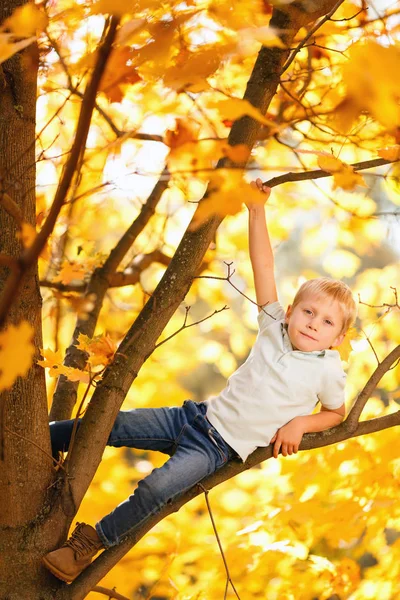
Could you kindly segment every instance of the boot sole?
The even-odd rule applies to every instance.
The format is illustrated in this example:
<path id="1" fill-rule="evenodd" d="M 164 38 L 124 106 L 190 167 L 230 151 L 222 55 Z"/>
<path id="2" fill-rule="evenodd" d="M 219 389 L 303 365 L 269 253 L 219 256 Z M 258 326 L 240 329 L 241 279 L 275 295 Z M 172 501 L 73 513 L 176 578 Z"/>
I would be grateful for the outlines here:
<path id="1" fill-rule="evenodd" d="M 50 562 L 45 558 L 47 557 L 43 557 L 42 560 L 42 564 L 55 576 L 66 583 L 71 583 L 73 580 L 73 578 L 69 577 L 64 573 L 60 571 Z"/>

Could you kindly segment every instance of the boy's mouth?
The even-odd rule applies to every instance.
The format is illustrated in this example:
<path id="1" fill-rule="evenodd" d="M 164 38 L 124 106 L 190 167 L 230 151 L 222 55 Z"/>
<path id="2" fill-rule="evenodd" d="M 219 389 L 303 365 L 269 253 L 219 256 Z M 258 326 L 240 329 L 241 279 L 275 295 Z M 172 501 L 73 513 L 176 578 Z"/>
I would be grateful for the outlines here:
<path id="1" fill-rule="evenodd" d="M 316 339 L 309 335 L 302 332 L 300 332 L 301 334 L 302 335 L 308 338 L 309 339 L 310 339 L 314 341 L 318 341 Z"/>

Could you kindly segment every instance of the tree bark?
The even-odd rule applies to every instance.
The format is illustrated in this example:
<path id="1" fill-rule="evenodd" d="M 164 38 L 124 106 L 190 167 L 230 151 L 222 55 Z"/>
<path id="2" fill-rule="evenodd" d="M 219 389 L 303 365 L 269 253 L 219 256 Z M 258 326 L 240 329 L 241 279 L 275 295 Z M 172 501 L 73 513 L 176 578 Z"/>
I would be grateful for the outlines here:
<path id="1" fill-rule="evenodd" d="M 34 364 L 25 378 L 18 378 L 13 388 L 0 394 L 1 424 L 3 435 L 3 459 L 0 464 L 0 598 L 25 598 L 27 588 L 35 595 L 43 583 L 38 580 L 39 559 L 42 549 L 36 538 L 36 532 L 46 506 L 47 489 L 52 477 L 51 461 L 44 459 L 40 448 L 49 453 L 50 448 L 47 424 L 47 404 L 44 371 Z M 0 86 L 0 191 L 8 194 L 18 206 L 23 220 L 35 226 L 35 129 L 36 77 L 38 58 L 36 45 L 21 54 L 17 54 L 1 65 L 3 75 Z M 42 344 L 41 309 L 42 304 L 38 282 L 37 264 L 33 264 L 14 302 L 6 324 L 16 324 L 25 319 L 35 328 L 34 342 L 37 353 Z M 13 217 L 0 207 L 0 252 L 18 259 L 22 251 L 21 243 L 17 237 L 18 226 Z M 0 23 L 11 14 L 21 1 L 9 0 L 0 4 Z M 0 293 L 9 274 L 8 267 L 1 267 L 0 272 Z"/>

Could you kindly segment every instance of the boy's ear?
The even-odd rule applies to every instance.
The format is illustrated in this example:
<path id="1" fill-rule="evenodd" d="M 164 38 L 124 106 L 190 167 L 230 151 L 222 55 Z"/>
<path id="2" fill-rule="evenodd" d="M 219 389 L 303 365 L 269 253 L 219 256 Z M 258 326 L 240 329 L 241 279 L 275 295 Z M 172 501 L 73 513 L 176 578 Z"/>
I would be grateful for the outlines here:
<path id="1" fill-rule="evenodd" d="M 345 332 L 341 334 L 334 340 L 333 347 L 337 347 L 340 346 L 344 339 L 346 335 L 346 332 Z"/>
<path id="2" fill-rule="evenodd" d="M 289 321 L 290 316 L 291 314 L 291 310 L 292 306 L 290 305 L 289 304 L 285 315 L 285 323 L 288 323 Z"/>

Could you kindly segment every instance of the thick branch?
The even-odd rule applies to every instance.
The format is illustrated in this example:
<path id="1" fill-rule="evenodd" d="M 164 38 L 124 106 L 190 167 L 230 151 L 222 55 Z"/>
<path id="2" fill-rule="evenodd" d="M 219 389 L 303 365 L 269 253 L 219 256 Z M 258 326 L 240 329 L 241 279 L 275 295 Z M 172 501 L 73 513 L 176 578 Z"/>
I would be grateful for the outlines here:
<path id="1" fill-rule="evenodd" d="M 94 333 L 100 311 L 102 307 L 105 295 L 116 275 L 116 270 L 130 248 L 155 212 L 156 207 L 168 185 L 168 179 L 162 177 L 157 183 L 147 200 L 143 205 L 140 212 L 110 254 L 102 267 L 95 270 L 88 284 L 85 295 L 96 298 L 93 309 L 83 317 L 78 318 L 71 343 L 66 353 L 65 365 L 83 369 L 87 358 L 86 354 L 80 350 L 75 345 L 81 333 L 91 338 Z M 69 418 L 76 401 L 78 384 L 70 381 L 63 376 L 59 380 L 54 396 L 50 414 L 50 420 L 60 420 Z M 161 252 L 158 258 L 162 260 Z"/>
<path id="2" fill-rule="evenodd" d="M 355 431 L 358 425 L 359 418 L 367 401 L 383 376 L 389 369 L 394 362 L 400 357 L 400 345 L 397 345 L 390 353 L 378 366 L 358 396 L 350 412 L 346 421 L 346 424 L 349 431 Z"/>
<path id="3" fill-rule="evenodd" d="M 41 230 L 30 247 L 26 249 L 19 261 L 21 266 L 19 278 L 11 277 L 7 280 L 0 302 L 0 325 L 3 323 L 14 300 L 24 275 L 35 262 L 42 251 L 50 234 L 53 230 L 56 220 L 66 199 L 82 150 L 85 146 L 95 102 L 97 91 L 109 57 L 119 21 L 117 17 L 113 17 L 110 22 L 109 28 L 103 44 L 99 50 L 98 57 L 91 79 L 87 87 L 81 108 L 74 141 L 69 158 L 66 164 L 56 192 L 54 200 L 48 216 Z"/>
<path id="4" fill-rule="evenodd" d="M 66 589 L 61 590 L 60 595 L 56 597 L 63 600 L 82 600 L 98 581 L 153 527 L 168 515 L 179 510 L 185 504 L 204 491 L 200 486 L 194 486 L 177 500 L 166 506 L 157 514 L 149 518 L 147 522 L 130 533 L 122 543 L 102 553 L 83 574 Z M 350 432 L 345 421 L 341 425 L 326 431 L 304 435 L 300 448 L 301 451 L 315 449 L 344 441 L 351 438 L 372 433 L 400 425 L 400 411 L 393 414 L 359 423 L 354 431 Z M 272 458 L 272 445 L 264 448 L 258 448 L 245 462 L 235 461 L 229 463 L 215 474 L 202 481 L 202 486 L 208 490 L 267 459 Z"/>

